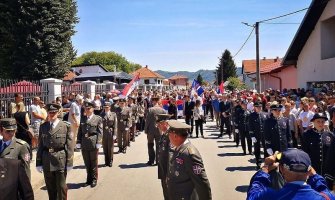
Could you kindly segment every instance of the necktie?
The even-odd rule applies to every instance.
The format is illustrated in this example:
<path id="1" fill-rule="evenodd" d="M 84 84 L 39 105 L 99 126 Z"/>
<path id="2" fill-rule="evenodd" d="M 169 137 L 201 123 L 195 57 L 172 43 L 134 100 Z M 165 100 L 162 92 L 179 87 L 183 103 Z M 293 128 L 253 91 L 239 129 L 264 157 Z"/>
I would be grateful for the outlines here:
<path id="1" fill-rule="evenodd" d="M 4 142 L 2 142 L 1 151 L 0 152 L 3 152 L 7 146 L 8 145 Z"/>
<path id="2" fill-rule="evenodd" d="M 53 123 L 51 123 L 50 126 L 50 130 L 53 130 Z"/>

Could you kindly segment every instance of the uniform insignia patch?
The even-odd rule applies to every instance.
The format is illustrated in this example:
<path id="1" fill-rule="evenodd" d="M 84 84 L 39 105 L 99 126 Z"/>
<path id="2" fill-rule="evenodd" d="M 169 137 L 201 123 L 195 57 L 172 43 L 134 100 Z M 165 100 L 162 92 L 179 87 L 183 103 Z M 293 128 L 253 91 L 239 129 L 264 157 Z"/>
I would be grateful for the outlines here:
<path id="1" fill-rule="evenodd" d="M 28 153 L 27 152 L 24 156 L 24 160 L 27 162 L 31 161 L 30 160 L 30 154 Z"/>
<path id="2" fill-rule="evenodd" d="M 179 172 L 177 171 L 175 171 L 175 175 L 178 176 L 179 176 Z"/>
<path id="3" fill-rule="evenodd" d="M 202 169 L 201 166 L 197 165 L 195 165 L 194 164 L 193 169 L 194 174 L 198 175 L 201 174 Z"/>
<path id="4" fill-rule="evenodd" d="M 180 158 L 176 158 L 176 163 L 181 164 L 179 165 L 183 165 L 184 161 L 184 160 Z"/>
<path id="5" fill-rule="evenodd" d="M 286 122 L 283 122 L 283 126 L 286 126 Z"/>

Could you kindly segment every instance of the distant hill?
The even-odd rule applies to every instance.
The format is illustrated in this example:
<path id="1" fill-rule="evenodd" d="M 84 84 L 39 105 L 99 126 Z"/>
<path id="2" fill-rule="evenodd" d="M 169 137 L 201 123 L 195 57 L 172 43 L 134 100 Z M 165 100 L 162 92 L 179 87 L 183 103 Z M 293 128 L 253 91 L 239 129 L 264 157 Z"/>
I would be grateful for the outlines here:
<path id="1" fill-rule="evenodd" d="M 201 74 L 202 78 L 208 82 L 213 82 L 215 79 L 215 70 L 199 70 L 195 72 L 181 71 L 175 72 L 171 72 L 159 70 L 158 71 L 154 71 L 156 72 L 165 77 L 165 78 L 169 78 L 176 74 L 182 75 L 188 77 L 190 81 L 197 78 L 198 74 Z M 242 68 L 237 68 L 237 75 L 239 75 L 241 74 Z"/>

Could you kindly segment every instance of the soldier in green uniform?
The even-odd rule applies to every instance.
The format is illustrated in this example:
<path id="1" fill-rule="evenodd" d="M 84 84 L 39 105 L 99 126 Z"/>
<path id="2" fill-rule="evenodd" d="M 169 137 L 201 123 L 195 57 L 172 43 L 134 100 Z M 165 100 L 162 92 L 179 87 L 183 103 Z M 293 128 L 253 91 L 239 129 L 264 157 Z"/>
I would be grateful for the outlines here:
<path id="1" fill-rule="evenodd" d="M 30 180 L 30 149 L 29 144 L 22 140 L 16 138 L 15 135 L 17 128 L 16 120 L 13 118 L 3 118 L 5 119 L 0 119 L 0 131 L 3 138 L 0 142 L 0 158 L 18 159 L 18 160 L 22 161 L 28 177 L 29 177 Z"/>
<path id="2" fill-rule="evenodd" d="M 101 115 L 103 122 L 103 138 L 102 140 L 103 150 L 105 158 L 105 166 L 113 167 L 112 166 L 113 162 L 114 146 L 114 138 L 116 137 L 117 125 L 117 117 L 115 112 L 111 112 L 111 103 L 109 102 L 105 102 L 104 106 L 104 111 Z"/>
<path id="3" fill-rule="evenodd" d="M 161 181 L 162 189 L 163 189 L 164 199 L 167 200 L 169 199 L 168 196 L 166 180 L 167 175 L 168 163 L 170 148 L 170 143 L 169 138 L 166 132 L 168 128 L 168 124 L 167 120 L 172 116 L 168 114 L 158 114 L 157 117 L 156 123 L 159 130 L 161 134 L 161 137 L 158 144 L 157 155 L 158 173 L 158 177 Z"/>
<path id="4" fill-rule="evenodd" d="M 86 169 L 87 173 L 87 178 L 85 186 L 91 185 L 92 188 L 97 185 L 98 173 L 98 152 L 101 147 L 103 130 L 103 125 L 101 116 L 94 115 L 94 104 L 90 102 L 84 102 L 85 110 L 85 116 L 83 116 L 80 122 L 77 139 L 77 143 L 76 147 L 81 150 Z"/>
<path id="5" fill-rule="evenodd" d="M 131 110 L 132 113 L 131 118 L 131 122 L 132 126 L 130 128 L 130 140 L 133 142 L 135 142 L 136 130 L 136 124 L 138 120 L 138 107 L 136 103 L 136 98 L 134 97 L 128 97 L 128 106 Z"/>
<path id="6" fill-rule="evenodd" d="M 118 129 L 117 132 L 117 138 L 119 150 L 118 152 L 121 153 L 121 152 L 126 153 L 126 150 L 129 143 L 130 142 L 129 137 L 129 129 L 132 125 L 131 120 L 131 110 L 124 104 L 126 104 L 126 100 L 123 98 L 122 97 L 119 101 L 119 106 L 116 110 L 117 118 L 118 123 L 117 124 Z"/>
<path id="7" fill-rule="evenodd" d="M 167 182 L 169 197 L 169 199 L 178 200 L 182 199 L 189 200 L 197 199 L 202 200 L 212 200 L 210 184 L 205 171 L 202 159 L 200 154 L 194 145 L 187 139 L 188 133 L 191 127 L 190 126 L 176 120 L 169 120 L 168 123 L 169 127 L 168 131 L 170 143 L 174 146 L 174 150 L 169 156 L 169 162 L 167 176 Z"/>
<path id="8" fill-rule="evenodd" d="M 61 114 L 61 106 L 58 104 L 47 104 L 48 120 L 40 126 L 39 133 L 39 142 L 36 159 L 36 168 L 41 174 L 43 171 L 48 194 L 50 200 L 61 200 L 59 199 L 67 200 L 67 189 L 66 180 L 67 172 L 72 169 L 73 165 L 73 157 L 74 151 L 73 142 L 73 135 L 71 131 L 70 125 L 63 121 L 59 120 L 58 115 Z"/>
<path id="9" fill-rule="evenodd" d="M 118 106 L 119 108 L 119 103 L 118 105 L 120 98 L 119 97 L 115 97 L 111 100 L 113 100 L 113 102 L 111 106 L 111 112 L 115 112 L 116 114 L 117 110 Z"/>

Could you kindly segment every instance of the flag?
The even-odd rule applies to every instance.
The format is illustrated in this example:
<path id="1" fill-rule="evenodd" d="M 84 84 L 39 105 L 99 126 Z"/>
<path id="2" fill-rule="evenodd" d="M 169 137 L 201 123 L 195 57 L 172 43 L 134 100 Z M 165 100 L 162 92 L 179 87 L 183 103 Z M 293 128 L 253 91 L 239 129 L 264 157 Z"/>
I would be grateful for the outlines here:
<path id="1" fill-rule="evenodd" d="M 198 81 L 194 79 L 193 83 L 192 84 L 192 90 L 196 91 L 198 95 L 199 96 L 200 96 L 204 93 L 204 89 L 203 89 Z"/>
<path id="2" fill-rule="evenodd" d="M 225 90 L 224 88 L 225 86 L 224 87 L 224 82 L 221 82 L 219 89 L 220 90 L 220 94 L 223 94 Z"/>
<path id="3" fill-rule="evenodd" d="M 139 79 L 140 81 L 139 74 L 137 74 L 137 75 L 133 77 L 133 78 L 125 87 L 122 92 L 122 96 L 126 97 L 129 96 L 129 95 L 135 88 L 138 84 Z"/>

